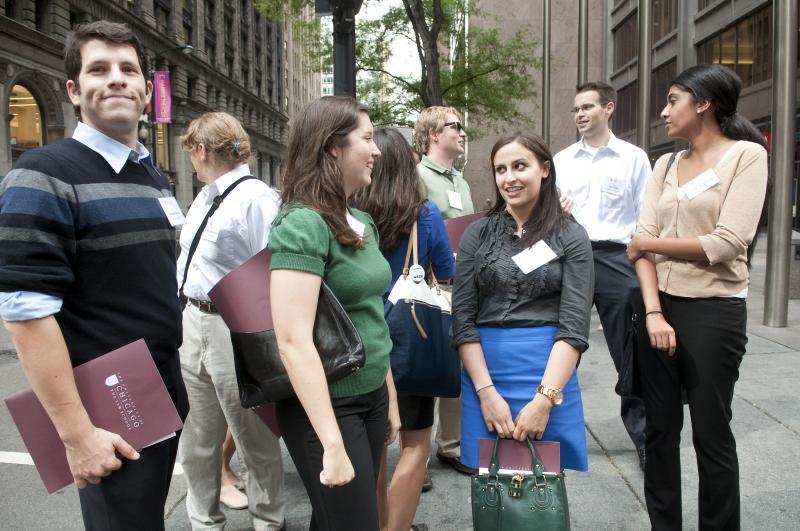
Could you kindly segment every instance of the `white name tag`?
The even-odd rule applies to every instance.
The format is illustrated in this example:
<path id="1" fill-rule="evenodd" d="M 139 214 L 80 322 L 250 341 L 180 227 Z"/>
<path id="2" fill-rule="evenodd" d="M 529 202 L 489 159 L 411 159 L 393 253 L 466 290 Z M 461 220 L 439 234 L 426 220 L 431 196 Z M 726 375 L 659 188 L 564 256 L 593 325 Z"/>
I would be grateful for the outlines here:
<path id="1" fill-rule="evenodd" d="M 202 235 L 202 239 L 207 240 L 211 242 L 216 242 L 218 238 L 218 231 L 216 228 L 207 225 L 204 230 Z"/>
<path id="2" fill-rule="evenodd" d="M 174 196 L 167 197 L 159 197 L 158 200 L 166 216 L 173 227 L 185 224 L 186 220 Z"/>
<path id="3" fill-rule="evenodd" d="M 619 179 L 614 179 L 610 177 L 607 177 L 604 182 L 602 187 L 602 191 L 615 196 L 621 196 L 623 193 L 623 181 Z"/>
<path id="4" fill-rule="evenodd" d="M 557 256 L 547 244 L 544 240 L 540 240 L 532 246 L 513 256 L 512 259 L 518 266 L 523 273 L 527 274 L 535 270 L 556 258 Z"/>
<path id="5" fill-rule="evenodd" d="M 347 221 L 350 227 L 359 237 L 363 238 L 365 228 L 365 224 L 361 222 L 354 217 L 348 212 L 346 216 Z"/>
<path id="6" fill-rule="evenodd" d="M 708 169 L 687 183 L 679 189 L 679 199 L 680 197 L 680 190 L 690 200 L 719 183 L 721 182 L 719 178 L 713 169 Z"/>
<path id="7" fill-rule="evenodd" d="M 461 194 L 457 192 L 453 191 L 447 191 L 449 206 L 459 210 L 463 210 Z"/>

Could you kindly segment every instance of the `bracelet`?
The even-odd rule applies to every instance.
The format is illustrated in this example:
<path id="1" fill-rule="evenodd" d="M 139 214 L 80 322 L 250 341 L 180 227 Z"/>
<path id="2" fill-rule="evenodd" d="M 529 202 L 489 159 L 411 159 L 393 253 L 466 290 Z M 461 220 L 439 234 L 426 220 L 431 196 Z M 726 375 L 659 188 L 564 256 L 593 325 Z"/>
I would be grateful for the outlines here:
<path id="1" fill-rule="evenodd" d="M 476 395 L 480 393 L 481 391 L 491 387 L 495 387 L 495 385 L 494 384 L 490 384 L 476 390 Z"/>
<path id="2" fill-rule="evenodd" d="M 650 311 L 646 312 L 645 316 L 648 316 L 652 314 L 659 314 L 663 315 L 663 312 L 660 310 L 652 310 L 654 311 Z"/>

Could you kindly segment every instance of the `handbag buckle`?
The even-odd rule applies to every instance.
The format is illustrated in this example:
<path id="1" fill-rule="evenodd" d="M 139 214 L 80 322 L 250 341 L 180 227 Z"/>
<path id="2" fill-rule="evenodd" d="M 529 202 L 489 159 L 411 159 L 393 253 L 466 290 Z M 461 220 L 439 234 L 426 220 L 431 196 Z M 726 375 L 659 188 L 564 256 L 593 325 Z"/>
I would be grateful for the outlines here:
<path id="1" fill-rule="evenodd" d="M 509 496 L 515 498 L 521 497 L 522 493 L 522 487 L 524 479 L 524 474 L 514 474 L 511 479 L 509 489 Z"/>

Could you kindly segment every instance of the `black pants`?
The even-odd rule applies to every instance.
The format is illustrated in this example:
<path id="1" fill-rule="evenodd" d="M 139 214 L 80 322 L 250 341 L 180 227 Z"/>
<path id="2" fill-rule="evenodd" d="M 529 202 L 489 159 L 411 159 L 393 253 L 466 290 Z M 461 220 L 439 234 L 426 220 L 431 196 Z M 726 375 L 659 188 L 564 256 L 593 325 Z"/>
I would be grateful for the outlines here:
<path id="1" fill-rule="evenodd" d="M 630 297 L 640 289 L 635 272 L 628 259 L 625 245 L 612 242 L 592 242 L 595 272 L 595 283 L 594 302 L 599 314 L 608 348 L 616 369 L 619 373 L 621 356 L 624 350 L 628 323 L 631 315 L 629 305 Z M 645 445 L 645 406 L 643 401 L 636 397 L 622 397 L 620 414 L 624 425 L 632 441 L 638 449 Z"/>
<path id="2" fill-rule="evenodd" d="M 164 529 L 164 511 L 177 453 L 180 431 L 176 436 L 139 451 L 140 458 L 135 461 L 124 460 L 121 468 L 104 478 L 96 485 L 88 485 L 78 491 L 84 526 L 87 531 L 136 531 L 144 529 L 157 531 Z M 186 391 L 181 375 L 177 352 L 167 367 L 159 367 L 166 382 L 171 382 L 167 389 L 182 421 L 185 421 L 189 408 Z"/>
<path id="3" fill-rule="evenodd" d="M 295 398 L 279 402 L 276 409 L 277 419 L 284 441 L 307 491 L 312 507 L 312 514 L 309 529 L 313 531 L 374 531 L 379 528 L 377 509 L 376 484 L 381 454 L 386 434 L 388 414 L 388 396 L 385 384 L 376 390 L 366 394 L 331 400 L 347 453 L 356 474 L 352 482 L 340 487 L 329 488 L 321 485 L 319 476 L 322 469 L 323 448 L 300 402 Z"/>
<path id="4" fill-rule="evenodd" d="M 646 502 L 653 530 L 680 530 L 682 526 L 681 495 L 680 436 L 683 423 L 682 387 L 688 400 L 699 476 L 699 530 L 739 530 L 740 523 L 739 473 L 735 439 L 730 427 L 732 398 L 746 344 L 746 304 L 744 299 L 728 298 L 686 299 L 661 293 L 664 316 L 676 331 L 677 350 L 674 356 L 650 348 L 646 336 L 639 342 L 638 355 L 642 392 L 647 410 L 645 489 Z"/>

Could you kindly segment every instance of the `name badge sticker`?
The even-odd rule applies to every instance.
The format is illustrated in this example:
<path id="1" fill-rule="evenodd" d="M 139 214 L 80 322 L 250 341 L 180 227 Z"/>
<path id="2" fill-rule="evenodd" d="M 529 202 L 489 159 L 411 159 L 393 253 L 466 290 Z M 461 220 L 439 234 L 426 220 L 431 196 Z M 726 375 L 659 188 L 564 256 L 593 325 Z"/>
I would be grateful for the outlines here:
<path id="1" fill-rule="evenodd" d="M 604 181 L 602 188 L 602 191 L 615 196 L 621 196 L 623 193 L 623 182 L 619 179 L 615 179 L 611 177 L 607 177 Z"/>
<path id="2" fill-rule="evenodd" d="M 365 224 L 361 222 L 354 217 L 348 212 L 346 215 L 347 222 L 350 227 L 359 237 L 363 238 L 365 228 Z"/>
<path id="3" fill-rule="evenodd" d="M 684 185 L 682 188 L 685 195 L 690 200 L 719 183 L 721 182 L 719 178 L 713 169 L 708 169 Z"/>
<path id="4" fill-rule="evenodd" d="M 462 201 L 461 194 L 455 191 L 447 191 L 448 199 L 449 206 L 459 210 L 463 210 L 463 206 Z"/>
<path id="5" fill-rule="evenodd" d="M 216 242 L 218 238 L 218 232 L 217 228 L 207 225 L 202 235 L 202 239 L 207 240 L 211 242 Z"/>
<path id="6" fill-rule="evenodd" d="M 174 227 L 182 225 L 186 223 L 186 220 L 174 196 L 170 196 L 168 197 L 159 197 L 158 200 L 171 225 Z"/>
<path id="7" fill-rule="evenodd" d="M 513 256 L 512 259 L 525 275 L 537 269 L 543 265 L 551 261 L 557 257 L 555 253 L 547 244 L 544 240 L 540 240 L 532 246 Z"/>

